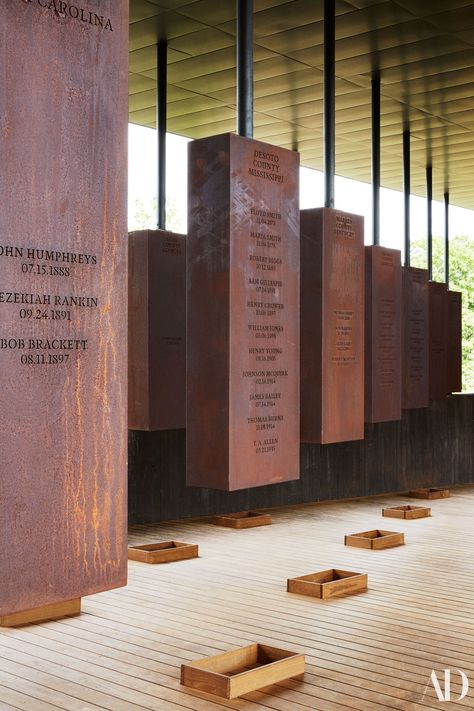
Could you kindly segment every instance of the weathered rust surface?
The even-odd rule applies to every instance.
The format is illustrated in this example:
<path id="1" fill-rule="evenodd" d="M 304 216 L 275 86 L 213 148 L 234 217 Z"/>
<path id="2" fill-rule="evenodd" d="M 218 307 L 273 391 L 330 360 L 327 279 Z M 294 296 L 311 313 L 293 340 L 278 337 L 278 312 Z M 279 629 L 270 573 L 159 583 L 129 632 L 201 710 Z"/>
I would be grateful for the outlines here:
<path id="1" fill-rule="evenodd" d="M 128 363 L 129 403 L 129 429 L 151 431 L 185 428 L 186 354 L 186 236 L 162 230 L 133 232 L 129 236 L 129 358 Z"/>
<path id="2" fill-rule="evenodd" d="M 296 479 L 299 475 L 299 274 L 298 153 L 230 134 L 191 142 L 189 155 L 188 284 L 187 342 L 187 485 L 233 490 Z"/>
<path id="3" fill-rule="evenodd" d="M 61 16 L 37 1 L 1 0 L 2 18 L 0 36 L 2 130 L 0 250 L 0 617 L 123 585 L 126 581 L 126 283 L 127 275 L 126 194 L 128 3 L 123 0 L 90 0 L 81 17 L 70 4 Z"/>
<path id="4" fill-rule="evenodd" d="M 429 339 L 428 275 L 427 270 L 403 266 L 402 270 L 403 308 L 402 331 L 402 409 L 409 409 L 425 408 L 429 406 L 429 376 L 428 361 Z"/>
<path id="5" fill-rule="evenodd" d="M 378 246 L 365 246 L 365 411 L 365 421 L 373 423 L 401 419 L 401 291 L 402 281 L 400 251 Z"/>
<path id="6" fill-rule="evenodd" d="M 462 293 L 448 290 L 447 295 L 448 323 L 447 357 L 448 379 L 448 392 L 460 392 L 462 389 Z"/>
<path id="7" fill-rule="evenodd" d="M 448 306 L 447 287 L 445 283 L 430 282 L 428 292 L 429 298 L 429 399 L 439 399 L 445 397 L 449 391 L 448 382 L 448 349 L 447 345 L 448 333 Z"/>
<path id="8" fill-rule="evenodd" d="M 362 217 L 327 208 L 301 210 L 301 438 L 303 442 L 329 443 L 363 439 L 364 435 L 364 253 Z"/>

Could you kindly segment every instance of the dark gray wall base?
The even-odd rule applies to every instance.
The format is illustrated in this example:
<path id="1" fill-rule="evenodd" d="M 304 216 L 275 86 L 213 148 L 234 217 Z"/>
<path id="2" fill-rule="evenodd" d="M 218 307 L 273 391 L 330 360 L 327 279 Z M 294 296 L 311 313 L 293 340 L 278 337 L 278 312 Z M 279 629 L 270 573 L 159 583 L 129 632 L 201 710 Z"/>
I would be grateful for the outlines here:
<path id="1" fill-rule="evenodd" d="M 129 432 L 129 522 L 134 524 L 214 514 L 220 512 L 269 507 L 308 502 L 351 498 L 400 491 L 424 486 L 474 483 L 474 439 L 473 435 L 474 395 L 455 395 L 432 403 L 428 409 L 405 411 L 401 421 L 366 426 L 366 437 L 364 441 L 327 445 L 300 445 L 301 477 L 298 481 L 229 493 L 207 489 L 187 488 L 185 484 L 185 430 L 160 432 Z"/>

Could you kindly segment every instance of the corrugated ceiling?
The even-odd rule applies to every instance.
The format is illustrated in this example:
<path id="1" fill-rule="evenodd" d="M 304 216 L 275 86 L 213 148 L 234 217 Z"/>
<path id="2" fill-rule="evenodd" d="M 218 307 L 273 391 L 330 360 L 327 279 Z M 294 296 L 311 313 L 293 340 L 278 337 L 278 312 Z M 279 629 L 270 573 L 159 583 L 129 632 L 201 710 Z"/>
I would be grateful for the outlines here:
<path id="1" fill-rule="evenodd" d="M 474 3 L 462 0 L 336 0 L 336 94 L 336 173 L 344 176 L 370 182 L 371 138 L 371 69 L 380 66 L 382 87 L 381 174 L 383 186 L 402 189 L 402 131 L 404 119 L 409 119 L 412 133 L 412 192 L 425 195 L 425 167 L 428 160 L 433 164 L 434 199 L 442 199 L 445 188 L 449 188 L 451 203 L 474 209 Z M 235 68 L 235 0 L 130 0 L 130 122 L 155 127 L 156 95 L 156 41 L 165 37 L 169 44 L 168 131 L 193 138 L 235 130 L 236 73 Z M 323 55 L 323 0 L 255 0 L 255 138 L 300 151 L 302 165 L 322 169 Z"/>

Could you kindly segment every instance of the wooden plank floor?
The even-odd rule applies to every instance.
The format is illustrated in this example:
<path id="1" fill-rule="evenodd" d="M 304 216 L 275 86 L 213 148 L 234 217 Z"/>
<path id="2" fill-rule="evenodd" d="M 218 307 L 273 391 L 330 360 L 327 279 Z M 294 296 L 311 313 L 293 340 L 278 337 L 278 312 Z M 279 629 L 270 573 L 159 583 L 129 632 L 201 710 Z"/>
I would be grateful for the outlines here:
<path id="1" fill-rule="evenodd" d="M 171 539 L 200 544 L 200 558 L 157 566 L 131 562 L 129 587 L 84 599 L 82 616 L 23 628 L 0 630 L 0 710 L 137 711 L 144 709 L 159 711 L 217 711 L 228 708 L 250 711 L 371 711 L 474 708 L 474 486 L 456 490 L 450 499 L 430 502 L 433 518 L 409 521 L 381 518 L 381 506 L 409 501 L 399 497 L 380 497 L 349 502 L 290 507 L 272 511 L 274 525 L 239 531 L 216 527 L 205 521 L 185 521 L 133 528 L 130 540 L 135 544 Z M 183 689 L 179 683 L 180 663 L 257 641 L 307 654 L 305 681 L 290 681 L 230 702 Z M 368 593 L 327 602 L 286 593 L 286 578 L 334 567 L 370 574 Z M 343 535 L 374 528 L 406 532 L 406 546 L 376 551 L 344 547 Z M 444 668 L 453 669 L 452 702 L 439 702 L 429 678 L 433 669 L 444 679 Z M 456 703 L 460 689 L 458 669 L 465 671 L 472 685 L 464 701 Z"/>

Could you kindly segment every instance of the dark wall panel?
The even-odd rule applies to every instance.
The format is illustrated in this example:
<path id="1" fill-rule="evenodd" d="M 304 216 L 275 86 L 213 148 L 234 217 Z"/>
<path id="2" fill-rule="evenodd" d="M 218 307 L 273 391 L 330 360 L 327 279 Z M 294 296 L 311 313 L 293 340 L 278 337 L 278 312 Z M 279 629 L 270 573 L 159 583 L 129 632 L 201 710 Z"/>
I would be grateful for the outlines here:
<path id="1" fill-rule="evenodd" d="M 473 482 L 474 448 L 473 425 L 474 395 L 455 395 L 431 403 L 430 408 L 405 411 L 401 421 L 365 425 L 365 440 L 327 445 L 302 444 L 300 452 L 301 480 L 229 493 L 209 489 L 185 488 L 185 431 L 151 432 L 131 432 L 129 440 L 129 523 L 141 523 L 179 518 L 210 515 L 217 512 L 364 496 L 405 490 L 430 485 L 452 485 Z"/>

